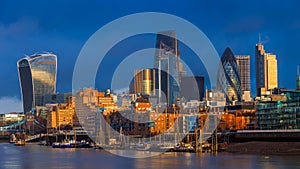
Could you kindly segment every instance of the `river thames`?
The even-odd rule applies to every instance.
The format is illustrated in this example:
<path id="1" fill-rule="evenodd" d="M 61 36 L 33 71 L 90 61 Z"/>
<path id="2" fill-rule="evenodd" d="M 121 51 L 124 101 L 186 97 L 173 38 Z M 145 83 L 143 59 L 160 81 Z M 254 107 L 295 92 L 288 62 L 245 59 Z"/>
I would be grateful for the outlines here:
<path id="1" fill-rule="evenodd" d="M 55 169 L 59 168 L 64 169 L 72 169 L 76 168 L 83 169 L 95 168 L 112 169 L 129 169 L 140 168 L 144 169 L 149 168 L 166 168 L 175 169 L 190 168 L 235 169 L 235 168 L 244 169 L 250 168 L 257 169 L 299 169 L 300 165 L 299 156 L 280 156 L 246 155 L 223 153 L 219 153 L 216 155 L 209 153 L 205 153 L 201 155 L 198 155 L 194 153 L 178 153 L 170 152 L 147 158 L 127 158 L 115 155 L 105 151 L 106 150 L 84 149 L 55 149 L 51 147 L 32 144 L 28 144 L 24 147 L 14 146 L 13 144 L 5 143 L 0 143 L 0 169 L 31 169 L 50 168 Z M 136 156 L 142 155 L 141 153 L 150 153 L 145 151 L 136 151 Z"/>

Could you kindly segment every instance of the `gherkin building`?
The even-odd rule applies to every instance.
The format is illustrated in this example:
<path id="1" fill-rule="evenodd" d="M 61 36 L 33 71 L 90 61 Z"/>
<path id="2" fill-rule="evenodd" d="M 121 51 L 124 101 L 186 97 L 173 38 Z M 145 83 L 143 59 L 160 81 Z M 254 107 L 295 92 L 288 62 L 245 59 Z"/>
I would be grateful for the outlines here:
<path id="1" fill-rule="evenodd" d="M 241 101 L 242 95 L 240 76 L 240 75 L 237 63 L 233 53 L 230 48 L 226 48 L 221 58 L 221 62 L 219 66 L 217 80 L 217 89 L 220 91 L 224 92 L 227 102 L 236 101 Z"/>

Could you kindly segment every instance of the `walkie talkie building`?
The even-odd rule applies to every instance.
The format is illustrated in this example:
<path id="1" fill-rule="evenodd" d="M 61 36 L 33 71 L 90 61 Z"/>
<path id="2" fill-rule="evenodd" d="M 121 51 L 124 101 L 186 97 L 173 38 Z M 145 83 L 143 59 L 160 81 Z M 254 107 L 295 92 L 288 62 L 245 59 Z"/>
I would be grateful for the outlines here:
<path id="1" fill-rule="evenodd" d="M 44 106 L 43 96 L 47 94 L 54 94 L 56 91 L 56 85 L 57 63 L 57 56 L 53 54 L 49 53 L 44 53 L 42 54 L 37 54 L 20 59 L 17 63 L 20 83 L 21 90 L 22 94 L 23 108 L 24 113 L 26 113 L 36 106 Z"/>

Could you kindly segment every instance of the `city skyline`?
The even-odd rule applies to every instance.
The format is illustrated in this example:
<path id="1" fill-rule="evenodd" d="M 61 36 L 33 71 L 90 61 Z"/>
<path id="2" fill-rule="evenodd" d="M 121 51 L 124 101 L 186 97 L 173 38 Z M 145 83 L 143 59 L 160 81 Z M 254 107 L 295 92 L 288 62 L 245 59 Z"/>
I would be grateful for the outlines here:
<path id="1" fill-rule="evenodd" d="M 296 88 L 296 69 L 300 61 L 297 55 L 297 42 L 299 39 L 299 20 L 300 16 L 296 11 L 299 2 L 295 1 L 291 3 L 285 4 L 278 2 L 269 3 L 256 1 L 246 2 L 220 2 L 218 6 L 213 3 L 206 4 L 196 1 L 187 3 L 183 2 L 176 2 L 172 3 L 170 8 L 166 9 L 163 5 L 153 2 L 144 5 L 132 2 L 126 2 L 133 6 L 128 9 L 123 9 L 121 4 L 115 5 L 110 2 L 93 2 L 87 3 L 75 2 L 71 4 L 68 2 L 62 2 L 59 9 L 54 13 L 47 10 L 57 6 L 56 2 L 47 4 L 49 8 L 44 11 L 40 6 L 45 6 L 44 2 L 34 2 L 30 3 L 20 2 L 15 6 L 14 2 L 6 1 L 2 1 L 0 7 L 1 14 L 0 17 L 0 49 L 2 53 L 3 62 L 1 63 L 2 73 L 0 78 L 3 82 L 1 88 L 0 100 L 4 100 L 15 98 L 19 105 L 21 101 L 21 93 L 18 80 L 18 75 L 16 66 L 16 62 L 26 54 L 30 55 L 37 52 L 48 51 L 55 53 L 58 57 L 58 63 L 57 92 L 67 92 L 71 91 L 71 80 L 73 69 L 77 56 L 85 42 L 94 32 L 102 26 L 111 21 L 125 15 L 138 12 L 153 11 L 169 13 L 184 18 L 199 27 L 208 37 L 214 45 L 220 56 L 223 50 L 229 46 L 236 55 L 251 55 L 251 91 L 255 90 L 255 71 L 253 73 L 255 53 L 254 47 L 258 40 L 258 34 L 261 33 L 262 37 L 262 41 L 269 41 L 264 43 L 264 45 L 267 51 L 271 51 L 276 54 L 278 63 L 278 87 L 284 87 L 292 89 Z M 183 47 L 181 50 L 181 58 L 189 58 L 191 54 Z M 8 106 L 2 101 L 0 113 L 4 113 L 9 110 L 4 110 L 3 106 Z M 84 14 L 76 14 L 76 9 L 83 9 L 83 11 L 89 11 Z M 197 71 L 202 71 L 197 65 L 190 64 Z M 155 45 L 155 38 L 149 38 L 152 46 Z M 104 8 L 115 8 L 114 13 Z M 270 11 L 286 11 L 279 14 Z M 246 6 L 248 10 L 243 10 Z M 256 94 L 252 92 L 253 97 Z M 182 8 L 174 8 L 179 6 Z"/>

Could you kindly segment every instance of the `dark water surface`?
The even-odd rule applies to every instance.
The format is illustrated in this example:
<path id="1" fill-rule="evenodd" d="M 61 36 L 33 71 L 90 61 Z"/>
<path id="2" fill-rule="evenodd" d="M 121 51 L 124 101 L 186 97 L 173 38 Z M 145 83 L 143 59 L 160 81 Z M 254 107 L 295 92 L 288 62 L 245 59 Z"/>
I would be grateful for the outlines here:
<path id="1" fill-rule="evenodd" d="M 84 169 L 94 168 L 113 169 L 123 169 L 146 168 L 153 168 L 157 169 L 162 168 L 178 169 L 187 168 L 209 168 L 216 169 L 220 168 L 225 169 L 245 169 L 249 168 L 258 169 L 262 168 L 265 169 L 275 169 L 279 168 L 286 169 L 300 169 L 300 156 L 272 156 L 250 155 L 243 155 L 223 153 L 218 153 L 217 155 L 209 154 L 198 155 L 193 153 L 166 153 L 156 156 L 148 158 L 127 158 L 114 155 L 103 150 L 85 149 L 55 149 L 50 147 L 31 144 L 27 145 L 24 147 L 20 147 L 5 143 L 0 143 L 0 169 L 17 169 L 21 168 L 28 169 L 34 168 L 38 169 L 51 168 L 56 169 L 60 168 L 65 169 L 71 169 L 75 168 Z M 148 152 L 135 152 L 137 156 L 142 155 L 138 153 L 150 153 Z"/>

